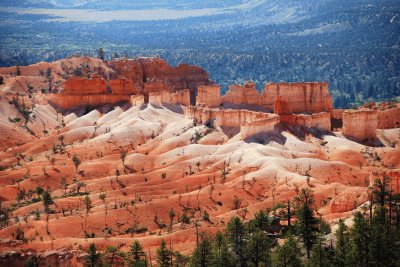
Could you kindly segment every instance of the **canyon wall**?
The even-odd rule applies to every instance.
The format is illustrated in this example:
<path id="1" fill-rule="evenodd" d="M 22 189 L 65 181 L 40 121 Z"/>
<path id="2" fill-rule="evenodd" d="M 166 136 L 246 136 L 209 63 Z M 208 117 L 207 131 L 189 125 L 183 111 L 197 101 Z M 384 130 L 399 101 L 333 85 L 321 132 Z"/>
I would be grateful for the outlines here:
<path id="1" fill-rule="evenodd" d="M 132 81 L 124 78 L 119 78 L 121 79 L 114 79 L 109 81 L 109 84 L 111 91 L 112 94 L 117 94 L 128 95 L 137 94 L 141 92 L 142 88 L 136 84 L 133 84 Z"/>
<path id="2" fill-rule="evenodd" d="M 314 128 L 326 132 L 331 130 L 331 117 L 330 113 L 326 112 L 322 112 L 318 113 L 315 113 L 310 115 L 302 114 L 297 114 L 281 115 L 281 121 L 294 126 L 303 126 L 309 128 Z"/>
<path id="3" fill-rule="evenodd" d="M 89 106 L 89 107 L 93 108 L 108 104 L 112 105 L 124 102 L 131 102 L 131 95 L 109 95 L 105 94 L 89 95 L 75 95 L 53 94 L 38 94 L 34 96 L 35 102 L 39 104 L 49 104 L 63 111 L 72 110 L 76 108 Z"/>
<path id="4" fill-rule="evenodd" d="M 213 107 L 217 107 L 221 106 L 222 100 L 222 98 L 220 92 L 220 85 L 213 85 L 209 86 L 199 86 L 198 88 L 196 100 L 196 105 L 208 107 L 212 108 Z"/>
<path id="5" fill-rule="evenodd" d="M 253 109 L 257 107 L 261 110 L 268 111 L 275 110 L 277 114 L 284 112 L 288 114 L 293 113 L 307 113 L 330 112 L 332 109 L 332 98 L 329 94 L 328 89 L 328 83 L 322 82 L 294 83 L 271 83 L 267 84 L 261 94 L 256 90 L 254 83 L 247 82 L 243 85 L 231 85 L 226 93 L 223 97 L 218 96 L 219 91 L 219 87 L 215 86 L 203 87 L 199 88 L 196 104 L 211 107 L 216 107 L 221 105 L 227 108 L 246 108 L 250 107 Z"/>
<path id="6" fill-rule="evenodd" d="M 155 92 L 153 92 L 149 93 L 149 103 L 153 105 L 157 105 L 160 106 L 164 104 L 170 104 L 174 105 L 178 104 L 179 105 L 190 106 L 190 93 L 189 89 L 184 89 L 186 90 L 181 90 L 174 93 L 171 93 L 167 91 Z"/>
<path id="7" fill-rule="evenodd" d="M 187 108 L 186 113 L 187 118 L 192 119 L 201 124 L 209 124 L 221 127 L 232 128 L 239 128 L 243 139 L 263 133 L 268 133 L 274 129 L 275 124 L 279 123 L 279 116 L 275 114 L 236 109 L 237 110 L 230 109 L 208 108 L 190 106 Z"/>
<path id="8" fill-rule="evenodd" d="M 384 110 L 378 110 L 377 117 L 378 115 L 378 124 L 377 128 L 382 129 L 400 128 L 400 106 L 396 106 L 396 107 Z"/>
<path id="9" fill-rule="evenodd" d="M 280 115 L 288 115 L 293 113 L 291 111 L 289 105 L 287 102 L 285 97 L 280 95 L 275 97 L 277 98 L 276 99 L 274 103 L 274 113 Z"/>
<path id="10" fill-rule="evenodd" d="M 255 84 L 251 82 L 245 82 L 244 86 L 238 85 L 229 85 L 229 89 L 226 93 L 222 98 L 222 103 L 223 101 L 224 106 L 229 107 L 253 106 L 262 106 L 262 99 L 260 95 L 256 89 Z"/>
<path id="11" fill-rule="evenodd" d="M 311 113 L 326 112 L 330 112 L 332 108 L 332 98 L 329 94 L 328 89 L 328 83 L 324 82 L 308 82 L 304 83 L 267 83 L 262 93 L 264 107 L 271 109 L 273 108 L 277 96 L 284 96 L 290 108 L 291 112 L 298 113 L 307 112 Z"/>
<path id="12" fill-rule="evenodd" d="M 106 82 L 104 79 L 100 78 L 94 78 L 90 79 L 78 78 L 74 77 L 65 81 L 64 88 L 64 94 L 69 95 L 82 95 L 101 94 L 105 94 L 106 92 Z"/>
<path id="13" fill-rule="evenodd" d="M 378 119 L 377 114 L 379 113 L 375 110 L 347 110 L 343 112 L 343 126 L 342 131 L 343 135 L 354 140 L 359 142 L 363 142 L 374 141 L 376 138 L 376 131 L 378 124 Z"/>
<path id="14" fill-rule="evenodd" d="M 144 88 L 146 83 L 156 80 L 161 80 L 170 85 L 173 91 L 177 91 L 189 88 L 192 101 L 192 104 L 194 104 L 195 97 L 198 86 L 213 84 L 209 77 L 208 73 L 203 69 L 197 66 L 193 66 L 186 64 L 181 64 L 176 67 L 171 66 L 162 59 L 150 57 L 151 58 L 140 57 L 142 58 L 130 59 L 116 59 L 108 62 L 109 66 L 116 71 L 116 74 L 124 77 Z M 147 90 L 153 91 L 149 87 Z"/>
<path id="15" fill-rule="evenodd" d="M 251 137 L 255 137 L 263 134 L 268 133 L 274 130 L 275 125 L 279 123 L 280 122 L 280 118 L 278 115 L 274 114 L 269 114 L 268 118 L 258 119 L 251 121 L 242 123 L 241 128 L 241 135 L 242 139 L 246 139 Z"/>

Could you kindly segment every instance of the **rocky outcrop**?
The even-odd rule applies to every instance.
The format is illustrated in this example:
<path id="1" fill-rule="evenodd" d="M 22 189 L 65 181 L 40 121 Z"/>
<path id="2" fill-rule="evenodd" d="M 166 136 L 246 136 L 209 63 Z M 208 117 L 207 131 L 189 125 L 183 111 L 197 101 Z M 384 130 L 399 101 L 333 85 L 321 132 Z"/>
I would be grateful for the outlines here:
<path id="1" fill-rule="evenodd" d="M 400 106 L 396 106 L 385 110 L 378 110 L 377 117 L 378 115 L 378 124 L 377 128 L 379 129 L 383 129 L 400 128 Z"/>
<path id="2" fill-rule="evenodd" d="M 196 123 L 214 125 L 214 126 L 230 128 L 237 128 L 241 130 L 243 140 L 244 139 L 254 135 L 270 132 L 274 127 L 275 124 L 279 123 L 279 117 L 278 115 L 261 112 L 257 112 L 246 110 L 240 110 L 212 108 L 194 107 L 192 106 L 187 108 L 186 114 L 187 118 L 195 120 Z"/>
<path id="3" fill-rule="evenodd" d="M 332 98 L 329 94 L 328 89 L 328 83 L 324 82 L 308 82 L 306 83 L 272 83 L 266 84 L 264 91 L 262 93 L 264 107 L 269 109 L 273 108 L 277 96 L 283 96 L 289 105 L 290 112 L 299 113 L 307 112 L 309 113 L 326 112 L 330 112 L 332 108 Z"/>
<path id="4" fill-rule="evenodd" d="M 38 94 L 34 96 L 34 98 L 36 103 L 45 104 L 49 104 L 60 110 L 64 111 L 71 110 L 78 108 L 85 107 L 95 108 L 104 105 L 108 104 L 112 105 L 117 104 L 123 102 L 130 102 L 132 96 L 128 95 L 97 94 L 95 95 L 74 95 L 52 94 Z"/>
<path id="5" fill-rule="evenodd" d="M 213 85 L 209 86 L 199 86 L 198 89 L 196 100 L 196 105 L 199 105 L 212 108 L 221 106 L 222 100 L 222 98 L 220 94 L 220 85 Z"/>
<path id="6" fill-rule="evenodd" d="M 171 92 L 175 91 L 174 87 L 173 86 L 170 82 L 163 80 L 153 78 L 155 79 L 149 80 L 144 84 L 144 86 L 143 93 L 148 94 L 152 92 L 159 92 L 166 91 Z"/>
<path id="7" fill-rule="evenodd" d="M 270 132 L 274 129 L 275 125 L 279 123 L 281 118 L 277 115 L 273 114 L 269 114 L 267 118 L 258 119 L 251 121 L 242 123 L 241 128 L 241 133 L 242 139 L 246 139 L 252 137 L 256 137 Z"/>
<path id="8" fill-rule="evenodd" d="M 353 192 L 347 191 L 342 193 L 340 193 L 342 194 L 336 197 L 331 200 L 329 206 L 331 214 L 332 213 L 342 213 L 354 210 L 357 207 L 364 203 L 368 200 L 368 198 L 367 194 L 360 194 L 357 192 Z"/>
<path id="9" fill-rule="evenodd" d="M 140 106 L 144 104 L 145 102 L 145 97 L 142 95 L 132 95 L 130 99 L 130 102 L 132 106 Z"/>
<path id="10" fill-rule="evenodd" d="M 375 141 L 376 137 L 376 131 L 378 124 L 378 119 L 377 114 L 379 113 L 375 110 L 347 110 L 343 112 L 343 126 L 342 131 L 343 135 L 358 142 L 366 142 Z"/>
<path id="11" fill-rule="evenodd" d="M 189 106 L 190 104 L 190 91 L 187 89 L 183 90 L 181 90 L 174 93 L 168 92 L 169 91 L 153 92 L 149 93 L 149 102 L 150 104 L 160 106 L 165 104 L 180 105 Z"/>
<path id="12" fill-rule="evenodd" d="M 259 94 L 255 87 L 255 84 L 251 82 L 245 82 L 244 86 L 238 85 L 231 85 L 226 93 L 222 98 L 222 101 L 225 107 L 234 107 L 255 106 L 262 106 L 262 99 Z"/>
<path id="13" fill-rule="evenodd" d="M 209 78 L 208 72 L 197 66 L 193 66 L 186 64 L 181 64 L 176 67 L 171 66 L 163 60 L 159 58 L 149 57 L 140 57 L 142 58 L 130 59 L 118 59 L 108 62 L 109 66 L 115 70 L 117 74 L 131 80 L 135 85 L 135 83 L 144 88 L 146 83 L 156 80 L 160 80 L 165 82 L 170 85 L 173 91 L 178 91 L 184 89 L 189 89 L 193 105 L 198 85 L 208 85 L 214 83 Z M 152 91 L 150 86 L 147 90 L 148 92 Z"/>
<path id="14" fill-rule="evenodd" d="M 274 105 L 274 113 L 280 115 L 287 115 L 292 114 L 292 113 L 286 100 L 284 96 L 279 95 L 278 97 L 277 95 Z"/>
<path id="15" fill-rule="evenodd" d="M 124 78 L 120 78 L 122 79 L 114 79 L 109 81 L 109 84 L 111 91 L 112 94 L 117 94 L 128 95 L 137 94 L 141 93 L 142 89 L 141 87 L 136 84 L 133 84 L 132 81 Z"/>
<path id="16" fill-rule="evenodd" d="M 281 115 L 281 121 L 294 126 L 302 126 L 304 127 L 317 129 L 321 131 L 325 131 L 326 132 L 331 130 L 331 118 L 330 113 L 326 112 L 322 112 L 318 113 L 315 113 L 310 115 L 302 114 L 295 114 Z"/>
<path id="17" fill-rule="evenodd" d="M 105 94 L 106 92 L 106 82 L 104 79 L 100 78 L 94 78 L 90 79 L 78 78 L 75 78 L 77 77 L 66 80 L 64 86 L 64 92 L 62 92 L 66 95 L 82 95 L 101 94 Z"/>

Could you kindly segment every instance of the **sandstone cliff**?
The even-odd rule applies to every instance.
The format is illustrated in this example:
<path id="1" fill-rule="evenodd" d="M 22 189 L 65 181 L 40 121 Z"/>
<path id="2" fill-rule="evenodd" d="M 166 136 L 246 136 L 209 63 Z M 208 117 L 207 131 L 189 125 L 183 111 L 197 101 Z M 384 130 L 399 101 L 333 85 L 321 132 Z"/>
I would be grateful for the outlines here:
<path id="1" fill-rule="evenodd" d="M 359 142 L 367 142 L 376 140 L 376 131 L 378 124 L 378 119 L 377 114 L 379 113 L 375 110 L 347 110 L 343 112 L 343 126 L 342 131 L 343 135 L 352 139 Z"/>
<path id="2" fill-rule="evenodd" d="M 163 81 L 171 86 L 174 92 L 184 89 L 189 89 L 193 105 L 198 85 L 208 85 L 214 83 L 209 78 L 208 73 L 200 67 L 186 64 L 181 64 L 176 67 L 171 66 L 163 60 L 159 58 L 149 58 L 141 57 L 143 58 L 131 59 L 116 59 L 108 62 L 109 66 L 116 71 L 117 74 L 131 80 L 133 83 L 144 87 L 146 83 L 156 80 Z"/>
<path id="3" fill-rule="evenodd" d="M 322 82 L 309 82 L 305 83 L 272 83 L 266 84 L 264 91 L 262 92 L 263 98 L 263 105 L 267 108 L 272 109 L 277 96 L 284 96 L 288 104 L 291 112 L 298 113 L 307 112 L 311 113 L 324 112 L 330 112 L 332 108 L 332 98 L 329 94 L 328 89 L 328 83 Z"/>
<path id="4" fill-rule="evenodd" d="M 220 85 L 212 85 L 210 86 L 199 86 L 196 99 L 196 105 L 204 106 L 212 108 L 213 107 L 218 107 L 220 106 L 222 102 L 222 98 L 220 92 Z"/>

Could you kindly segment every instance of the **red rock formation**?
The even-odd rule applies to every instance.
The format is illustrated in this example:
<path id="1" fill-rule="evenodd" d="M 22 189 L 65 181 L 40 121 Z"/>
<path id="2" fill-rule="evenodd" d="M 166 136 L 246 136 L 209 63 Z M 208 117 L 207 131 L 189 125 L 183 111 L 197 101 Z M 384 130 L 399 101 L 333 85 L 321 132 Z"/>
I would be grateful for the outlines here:
<path id="1" fill-rule="evenodd" d="M 149 103 L 151 104 L 160 106 L 164 104 L 170 104 L 175 105 L 175 104 L 187 106 L 190 106 L 190 93 L 188 89 L 184 89 L 186 90 L 181 90 L 174 93 L 168 92 L 169 91 L 154 92 L 150 92 L 149 95 Z"/>
<path id="2" fill-rule="evenodd" d="M 325 112 L 321 112 L 319 113 L 315 113 L 310 115 L 302 114 L 297 114 L 281 115 L 281 121 L 282 121 L 291 125 L 298 126 L 303 126 L 309 128 L 313 128 L 317 129 L 321 131 L 330 131 L 331 129 L 331 120 L 330 113 Z"/>
<path id="3" fill-rule="evenodd" d="M 268 118 L 258 119 L 251 121 L 242 123 L 241 128 L 241 133 L 242 139 L 247 139 L 247 138 L 270 132 L 274 129 L 275 125 L 279 123 L 280 119 L 281 118 L 277 115 L 273 114 L 269 114 Z"/>
<path id="4" fill-rule="evenodd" d="M 222 100 L 223 104 L 229 107 L 230 105 L 239 106 L 247 105 L 250 106 L 262 106 L 262 100 L 261 96 L 258 92 L 255 87 L 255 84 L 251 82 L 247 82 L 243 85 L 245 86 L 237 85 L 231 85 L 226 93 L 222 98 Z"/>
<path id="5" fill-rule="evenodd" d="M 186 64 L 182 64 L 176 67 L 172 67 L 163 60 L 159 58 L 139 58 L 135 59 L 118 59 L 109 62 L 109 66 L 115 70 L 116 70 L 117 74 L 122 76 L 143 87 L 146 82 L 156 79 L 164 81 L 172 85 L 173 91 L 176 91 L 184 89 L 189 89 L 193 103 L 197 88 L 200 85 L 208 85 L 213 83 L 209 78 L 208 74 L 206 71 L 199 67 Z"/>
<path id="6" fill-rule="evenodd" d="M 329 208 L 331 213 L 342 213 L 346 212 L 351 211 L 356 207 L 364 203 L 368 200 L 368 197 L 366 193 L 360 195 L 359 196 L 357 192 L 353 192 L 347 191 L 342 193 L 340 193 L 342 194 L 336 197 L 331 200 Z"/>
<path id="7" fill-rule="evenodd" d="M 254 135 L 271 131 L 279 121 L 279 117 L 278 115 L 261 112 L 257 112 L 239 109 L 225 109 L 207 108 L 191 106 L 187 108 L 186 117 L 190 119 L 194 119 L 197 123 L 204 124 L 208 124 L 210 123 L 216 126 L 231 128 L 239 128 L 242 133 L 242 138 L 247 138 Z"/>
<path id="8" fill-rule="evenodd" d="M 378 110 L 378 115 L 377 113 L 378 119 L 378 124 L 377 128 L 382 129 L 400 128 L 400 106 L 397 106 L 392 108 L 384 110 Z"/>
<path id="9" fill-rule="evenodd" d="M 131 105 L 134 106 L 140 106 L 145 103 L 145 100 L 143 95 L 132 95 L 130 101 Z"/>
<path id="10" fill-rule="evenodd" d="M 222 98 L 220 94 L 220 85 L 213 85 L 209 86 L 199 86 L 198 89 L 196 100 L 196 104 L 198 105 L 202 105 L 208 107 L 218 107 L 220 106 L 222 102 Z"/>
<path id="11" fill-rule="evenodd" d="M 101 94 L 105 94 L 106 92 L 106 83 L 104 79 L 98 78 L 89 79 L 77 78 L 72 78 L 66 81 L 65 80 L 64 90 L 64 94 L 67 95 L 80 95 Z"/>
<path id="12" fill-rule="evenodd" d="M 87 95 L 74 95 L 52 94 L 46 94 L 42 95 L 35 95 L 35 101 L 44 104 L 48 103 L 57 108 L 63 110 L 71 110 L 76 108 L 88 106 L 92 107 L 97 107 L 108 104 L 116 104 L 122 102 L 130 102 L 131 98 L 129 95 L 109 95 L 105 94 Z"/>
<path id="13" fill-rule="evenodd" d="M 342 131 L 343 135 L 352 139 L 359 142 L 363 142 L 374 141 L 376 138 L 376 131 L 378 123 L 377 110 L 347 110 L 343 112 L 343 126 Z"/>
<path id="14" fill-rule="evenodd" d="M 110 80 L 109 83 L 111 90 L 112 94 L 118 94 L 129 95 L 141 93 L 142 89 L 141 87 L 136 84 L 137 85 L 133 85 L 132 81 L 124 78 L 122 79 L 118 79 Z"/>
<path id="15" fill-rule="evenodd" d="M 159 92 L 166 91 L 171 92 L 175 91 L 173 86 L 170 82 L 163 80 L 154 78 L 152 79 L 147 81 L 144 85 L 144 92 L 145 94 L 149 94 L 151 92 Z"/>
<path id="16" fill-rule="evenodd" d="M 285 97 L 291 111 L 295 113 L 308 112 L 312 113 L 323 112 L 330 112 L 332 108 L 332 99 L 328 91 L 328 83 L 322 82 L 308 82 L 306 83 L 272 83 L 266 84 L 264 91 L 262 92 L 263 100 L 263 104 L 265 108 L 272 109 L 277 96 L 281 96 Z"/>
<path id="17" fill-rule="evenodd" d="M 280 115 L 285 115 L 292 114 L 292 112 L 291 112 L 288 104 L 284 96 L 277 96 L 274 105 L 274 113 Z"/>

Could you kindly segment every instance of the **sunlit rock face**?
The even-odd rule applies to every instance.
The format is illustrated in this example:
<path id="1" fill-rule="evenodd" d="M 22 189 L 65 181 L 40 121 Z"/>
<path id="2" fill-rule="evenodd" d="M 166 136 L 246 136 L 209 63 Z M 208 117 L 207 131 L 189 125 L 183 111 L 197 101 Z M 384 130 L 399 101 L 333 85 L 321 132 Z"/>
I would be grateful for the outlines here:
<path id="1" fill-rule="evenodd" d="M 343 135 L 357 141 L 362 142 L 367 142 L 376 140 L 376 131 L 378 124 L 378 115 L 377 117 L 378 112 L 375 110 L 347 110 L 343 112 L 343 127 L 342 131 Z"/>

